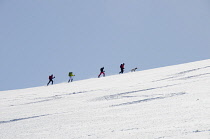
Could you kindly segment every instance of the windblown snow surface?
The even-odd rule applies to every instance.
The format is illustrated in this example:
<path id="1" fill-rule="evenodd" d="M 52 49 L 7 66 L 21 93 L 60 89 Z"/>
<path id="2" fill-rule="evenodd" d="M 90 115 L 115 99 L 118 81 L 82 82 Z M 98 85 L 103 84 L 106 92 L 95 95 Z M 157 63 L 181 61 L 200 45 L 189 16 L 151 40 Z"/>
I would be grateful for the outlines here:
<path id="1" fill-rule="evenodd" d="M 95 78 L 67 83 L 63 83 L 54 85 L 18 90 L 0 92 L 0 138 L 3 139 L 91 139 L 167 139 L 210 139 L 210 60 L 205 60 L 196 62 L 166 67 L 143 71 L 124 73 L 126 74 L 115 75 L 99 78 Z"/>

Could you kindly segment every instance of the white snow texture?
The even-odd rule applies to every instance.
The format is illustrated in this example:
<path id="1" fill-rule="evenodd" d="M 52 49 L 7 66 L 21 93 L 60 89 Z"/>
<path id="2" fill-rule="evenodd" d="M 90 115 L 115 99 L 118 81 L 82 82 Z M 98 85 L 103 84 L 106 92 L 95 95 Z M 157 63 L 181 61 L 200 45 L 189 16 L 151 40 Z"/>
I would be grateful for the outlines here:
<path id="1" fill-rule="evenodd" d="M 4 91 L 0 91 L 0 139 L 210 139 L 210 60 L 205 60 L 184 64 L 142 71 L 138 71 L 98 78 L 95 78 L 68 83 L 64 83 L 46 86 L 18 90 Z"/>

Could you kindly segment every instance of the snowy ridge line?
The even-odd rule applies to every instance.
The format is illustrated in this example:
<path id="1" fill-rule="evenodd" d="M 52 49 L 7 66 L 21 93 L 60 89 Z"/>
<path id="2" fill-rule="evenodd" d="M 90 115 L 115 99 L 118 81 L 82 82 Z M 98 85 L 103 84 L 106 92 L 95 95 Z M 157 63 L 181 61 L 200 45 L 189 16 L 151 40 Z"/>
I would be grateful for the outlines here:
<path id="1" fill-rule="evenodd" d="M 123 103 L 115 105 L 111 105 L 111 107 L 121 106 L 126 105 L 136 104 L 144 102 L 152 101 L 155 100 L 168 98 L 176 96 L 184 95 L 188 93 L 182 92 L 179 93 L 174 93 L 168 94 L 162 97 L 157 97 L 144 99 L 130 102 Z"/>
<path id="2" fill-rule="evenodd" d="M 1 113 L 0 120 L 0 139 L 92 139 L 161 139 L 165 138 L 170 139 L 206 139 L 210 137 L 210 121 L 209 117 L 210 113 L 210 58 L 209 60 L 150 70 L 118 75 L 108 76 L 100 79 L 96 78 L 74 82 L 72 84 L 64 83 L 58 84 L 51 86 L 43 86 L 36 88 L 9 91 L 0 93 L 0 109 Z"/>

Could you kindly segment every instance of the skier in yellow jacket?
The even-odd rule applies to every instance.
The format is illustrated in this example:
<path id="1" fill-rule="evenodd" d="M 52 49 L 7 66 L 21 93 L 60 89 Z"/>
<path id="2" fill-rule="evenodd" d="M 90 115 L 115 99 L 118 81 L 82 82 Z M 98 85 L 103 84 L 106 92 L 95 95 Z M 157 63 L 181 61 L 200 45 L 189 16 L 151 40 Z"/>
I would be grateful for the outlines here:
<path id="1" fill-rule="evenodd" d="M 69 79 L 68 83 L 73 81 L 73 76 L 76 76 L 72 73 L 74 72 L 69 72 Z"/>

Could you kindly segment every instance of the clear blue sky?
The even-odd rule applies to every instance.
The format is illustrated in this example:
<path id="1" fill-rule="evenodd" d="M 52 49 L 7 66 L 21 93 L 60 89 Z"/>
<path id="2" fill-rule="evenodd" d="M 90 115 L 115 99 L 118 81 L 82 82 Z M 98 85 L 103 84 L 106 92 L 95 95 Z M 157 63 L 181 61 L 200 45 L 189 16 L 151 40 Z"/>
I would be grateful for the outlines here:
<path id="1" fill-rule="evenodd" d="M 73 71 L 75 75 L 75 81 L 85 79 L 98 77 L 100 67 L 104 66 L 107 75 L 119 74 L 119 65 L 124 62 L 126 72 L 135 67 L 139 67 L 139 70 L 143 70 L 195 61 L 202 60 L 210 58 L 210 0 L 0 0 L 0 62 L 1 66 L 0 71 L 0 90 L 5 90 L 25 88 L 46 85 L 48 81 L 48 77 L 51 73 L 55 75 L 55 83 L 68 82 L 68 72 Z"/>

